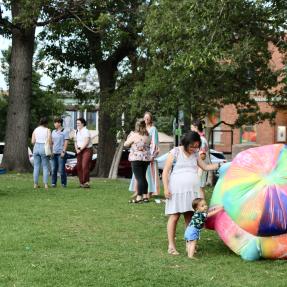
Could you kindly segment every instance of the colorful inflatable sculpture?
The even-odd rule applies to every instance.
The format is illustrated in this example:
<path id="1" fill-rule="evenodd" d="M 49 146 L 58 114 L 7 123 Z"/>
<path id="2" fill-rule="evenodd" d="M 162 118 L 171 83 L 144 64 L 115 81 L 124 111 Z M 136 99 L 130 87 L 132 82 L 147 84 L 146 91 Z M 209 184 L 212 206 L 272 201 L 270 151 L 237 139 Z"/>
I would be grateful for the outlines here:
<path id="1" fill-rule="evenodd" d="M 215 229 L 221 238 L 229 248 L 246 260 L 255 260 L 261 258 L 279 259 L 277 258 L 287 259 L 287 145 L 279 144 L 274 144 L 255 148 L 251 148 L 240 153 L 235 157 L 233 161 L 222 166 L 220 172 L 220 177 L 215 187 L 210 204 L 210 209 L 216 209 L 217 213 L 213 216 L 209 218 L 206 224 L 207 228 Z"/>

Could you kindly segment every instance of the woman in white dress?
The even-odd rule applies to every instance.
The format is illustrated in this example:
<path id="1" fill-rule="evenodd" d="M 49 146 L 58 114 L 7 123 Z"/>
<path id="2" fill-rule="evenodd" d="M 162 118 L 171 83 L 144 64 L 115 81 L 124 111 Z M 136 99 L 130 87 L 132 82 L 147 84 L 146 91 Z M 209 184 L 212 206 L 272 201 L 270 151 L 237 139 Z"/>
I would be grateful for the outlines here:
<path id="1" fill-rule="evenodd" d="M 177 255 L 179 254 L 176 249 L 175 241 L 176 227 L 181 214 L 185 215 L 184 216 L 186 227 L 191 219 L 193 212 L 192 203 L 193 199 L 200 197 L 200 179 L 198 175 L 198 166 L 204 170 L 215 170 L 219 168 L 218 164 L 207 164 L 199 157 L 199 151 L 201 144 L 200 135 L 196 132 L 191 131 L 182 137 L 182 146 L 176 147 L 170 151 L 163 172 L 163 178 L 164 192 L 166 199 L 166 203 L 165 214 L 170 216 L 169 217 L 167 225 L 168 243 L 168 253 L 172 255 Z"/>

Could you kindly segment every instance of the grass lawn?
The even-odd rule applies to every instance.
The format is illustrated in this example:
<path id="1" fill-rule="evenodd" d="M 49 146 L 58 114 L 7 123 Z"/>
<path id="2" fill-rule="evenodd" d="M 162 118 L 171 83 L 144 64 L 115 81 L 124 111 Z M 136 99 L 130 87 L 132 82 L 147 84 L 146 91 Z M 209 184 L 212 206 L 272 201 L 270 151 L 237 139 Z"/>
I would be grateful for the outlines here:
<path id="1" fill-rule="evenodd" d="M 78 188 L 78 183 L 75 178 L 69 178 L 69 188 L 44 189 L 32 190 L 32 175 L 0 174 L 0 216 L 1 220 L 0 286 L 30 287 L 37 286 L 145 286 L 249 286 L 286 286 L 286 261 L 280 260 L 275 261 L 265 260 L 254 262 L 246 262 L 229 250 L 213 231 L 203 230 L 200 242 L 199 260 L 193 261 L 187 258 L 184 251 L 185 245 L 183 239 L 183 220 L 181 219 L 177 233 L 177 243 L 181 256 L 173 257 L 167 254 L 166 227 L 166 218 L 164 214 L 164 204 L 151 203 L 142 205 L 127 204 L 129 196 L 127 180 L 113 180 L 93 179 L 91 190 Z"/>

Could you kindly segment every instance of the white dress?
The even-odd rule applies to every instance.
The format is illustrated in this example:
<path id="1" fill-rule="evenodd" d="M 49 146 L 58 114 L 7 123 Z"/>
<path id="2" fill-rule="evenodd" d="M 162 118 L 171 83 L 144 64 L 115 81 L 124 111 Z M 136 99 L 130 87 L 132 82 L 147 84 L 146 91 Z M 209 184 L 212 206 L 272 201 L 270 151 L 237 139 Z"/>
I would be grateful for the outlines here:
<path id="1" fill-rule="evenodd" d="M 198 153 L 194 153 L 187 157 L 182 150 L 182 149 L 177 147 L 170 151 L 174 156 L 176 162 L 170 175 L 169 182 L 169 190 L 171 193 L 171 198 L 166 200 L 165 214 L 167 215 L 179 213 L 183 213 L 189 211 L 193 211 L 192 205 L 192 201 L 196 198 L 200 197 L 200 179 L 198 175 L 198 164 L 197 166 Z"/>

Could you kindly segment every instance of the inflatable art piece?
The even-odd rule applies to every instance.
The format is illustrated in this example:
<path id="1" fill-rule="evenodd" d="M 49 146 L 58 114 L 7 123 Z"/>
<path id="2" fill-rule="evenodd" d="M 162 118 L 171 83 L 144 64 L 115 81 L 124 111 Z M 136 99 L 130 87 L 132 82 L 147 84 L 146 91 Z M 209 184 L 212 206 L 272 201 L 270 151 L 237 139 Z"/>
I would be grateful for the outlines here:
<path id="1" fill-rule="evenodd" d="M 245 260 L 256 260 L 260 258 L 279 259 L 287 259 L 287 145 L 280 144 L 276 144 L 248 149 L 238 154 L 233 161 L 222 166 L 220 170 L 220 177 L 215 187 L 210 205 L 210 209 L 216 209 L 217 213 L 206 221 L 206 228 L 214 229 L 229 248 L 239 255 Z"/>

